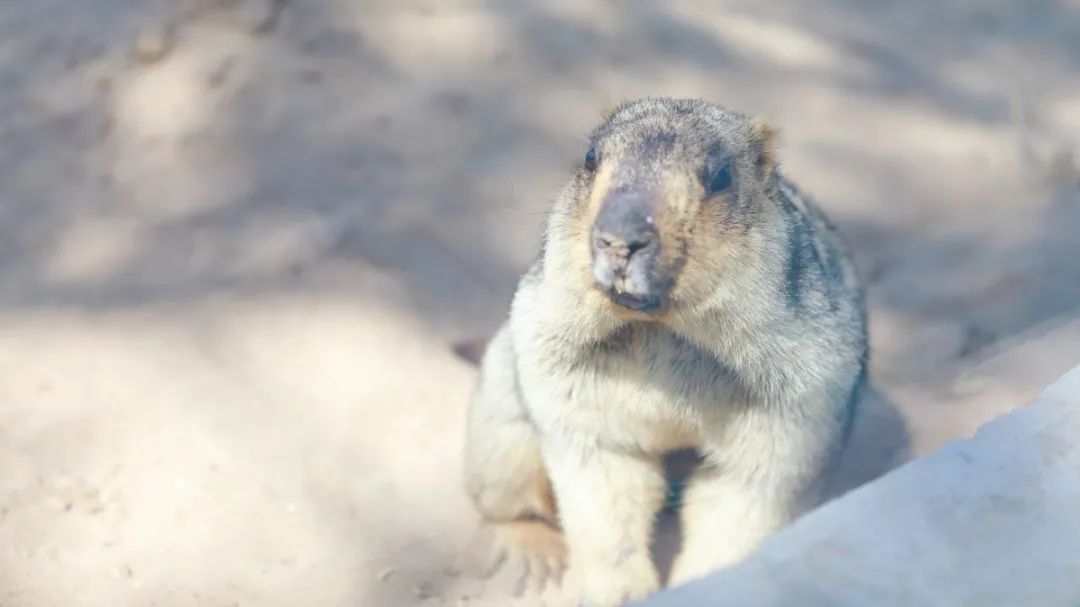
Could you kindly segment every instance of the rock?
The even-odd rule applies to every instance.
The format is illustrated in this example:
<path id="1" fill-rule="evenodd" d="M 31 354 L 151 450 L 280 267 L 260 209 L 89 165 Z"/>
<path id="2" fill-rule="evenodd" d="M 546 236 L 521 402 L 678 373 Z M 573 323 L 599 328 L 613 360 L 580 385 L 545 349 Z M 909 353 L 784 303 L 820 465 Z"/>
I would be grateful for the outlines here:
<path id="1" fill-rule="evenodd" d="M 997 418 L 981 427 L 973 439 L 953 442 L 823 506 L 767 540 L 758 551 L 742 563 L 676 588 L 668 589 L 641 603 L 642 607 L 823 605 L 1025 605 L 1030 607 L 1075 604 L 1080 591 L 1080 522 L 1075 515 L 1080 496 L 1080 451 L 1074 438 L 1080 429 L 1080 365 L 1043 391 L 1034 403 Z"/>

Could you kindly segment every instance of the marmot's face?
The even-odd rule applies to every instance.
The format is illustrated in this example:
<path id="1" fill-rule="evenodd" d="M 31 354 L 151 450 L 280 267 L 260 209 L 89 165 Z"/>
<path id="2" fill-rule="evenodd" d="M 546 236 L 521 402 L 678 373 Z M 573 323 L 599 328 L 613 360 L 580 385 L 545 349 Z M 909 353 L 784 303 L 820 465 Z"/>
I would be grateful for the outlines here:
<path id="1" fill-rule="evenodd" d="M 593 134 L 580 169 L 584 195 L 578 207 L 580 237 L 588 239 L 593 286 L 606 294 L 616 309 L 636 315 L 656 316 L 680 304 L 690 304 L 712 291 L 722 276 L 725 260 L 731 259 L 751 226 L 764 179 L 771 170 L 764 147 L 768 135 L 759 124 L 702 101 L 646 100 L 619 107 Z"/>

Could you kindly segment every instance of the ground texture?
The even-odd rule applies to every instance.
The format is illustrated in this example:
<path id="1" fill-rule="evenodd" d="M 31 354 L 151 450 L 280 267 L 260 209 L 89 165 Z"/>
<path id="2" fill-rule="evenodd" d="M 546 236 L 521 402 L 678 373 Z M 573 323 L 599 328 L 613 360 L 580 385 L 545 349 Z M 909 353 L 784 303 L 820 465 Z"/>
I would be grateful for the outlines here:
<path id="1" fill-rule="evenodd" d="M 697 95 L 772 119 L 782 132 L 782 166 L 830 213 L 851 242 L 870 287 L 874 376 L 897 409 L 863 434 L 864 463 L 889 454 L 896 436 L 908 437 L 912 454 L 928 452 L 1037 393 L 1038 388 L 1077 362 L 1076 342 L 1031 350 L 1030 364 L 996 369 L 993 379 L 955 379 L 975 362 L 1077 314 L 1080 303 L 1080 199 L 1073 151 L 1080 140 L 1080 6 L 1076 1 L 724 2 L 260 0 L 39 0 L 0 3 L 0 606 L 508 604 L 504 580 L 479 581 L 463 559 L 477 524 L 459 484 L 463 414 L 476 369 L 452 353 L 451 344 L 486 338 L 502 319 L 517 276 L 534 255 L 546 209 L 605 105 L 641 95 Z"/>

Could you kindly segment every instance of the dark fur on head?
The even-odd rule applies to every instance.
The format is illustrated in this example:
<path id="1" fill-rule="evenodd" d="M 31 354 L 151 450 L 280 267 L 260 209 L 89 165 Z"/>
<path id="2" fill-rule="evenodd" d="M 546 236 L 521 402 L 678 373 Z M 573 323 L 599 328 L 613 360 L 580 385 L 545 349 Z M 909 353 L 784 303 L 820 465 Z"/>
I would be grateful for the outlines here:
<path id="1" fill-rule="evenodd" d="M 748 245 L 770 190 L 775 190 L 774 130 L 766 122 L 701 100 L 683 99 L 640 99 L 615 107 L 588 137 L 589 147 L 572 181 L 571 208 L 565 209 L 567 219 L 565 236 L 587 243 L 593 284 L 607 295 L 623 315 L 652 317 L 708 297 L 707 280 L 693 280 L 694 275 L 716 272 L 753 247 Z"/>

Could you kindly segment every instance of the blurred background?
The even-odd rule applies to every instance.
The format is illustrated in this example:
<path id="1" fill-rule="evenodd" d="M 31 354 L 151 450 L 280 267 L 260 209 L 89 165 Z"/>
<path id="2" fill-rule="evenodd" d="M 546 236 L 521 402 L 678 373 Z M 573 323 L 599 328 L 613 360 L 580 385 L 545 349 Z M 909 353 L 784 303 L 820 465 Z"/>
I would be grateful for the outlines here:
<path id="1" fill-rule="evenodd" d="M 460 559 L 477 523 L 459 487 L 462 423 L 476 368 L 452 352 L 452 344 L 484 341 L 504 318 L 516 280 L 536 252 L 546 211 L 605 107 L 638 96 L 697 96 L 770 119 L 780 129 L 783 170 L 821 203 L 847 237 L 870 288 L 873 377 L 894 402 L 913 454 L 925 453 L 1034 396 L 1036 390 L 1080 360 L 1080 339 L 1030 351 L 1023 365 L 998 365 L 990 380 L 962 380 L 967 370 L 1080 316 L 1080 3 L 1076 0 L 563 1 L 193 0 L 38 0 L 0 2 L 0 605 L 507 605 L 504 590 L 472 577 Z"/>

